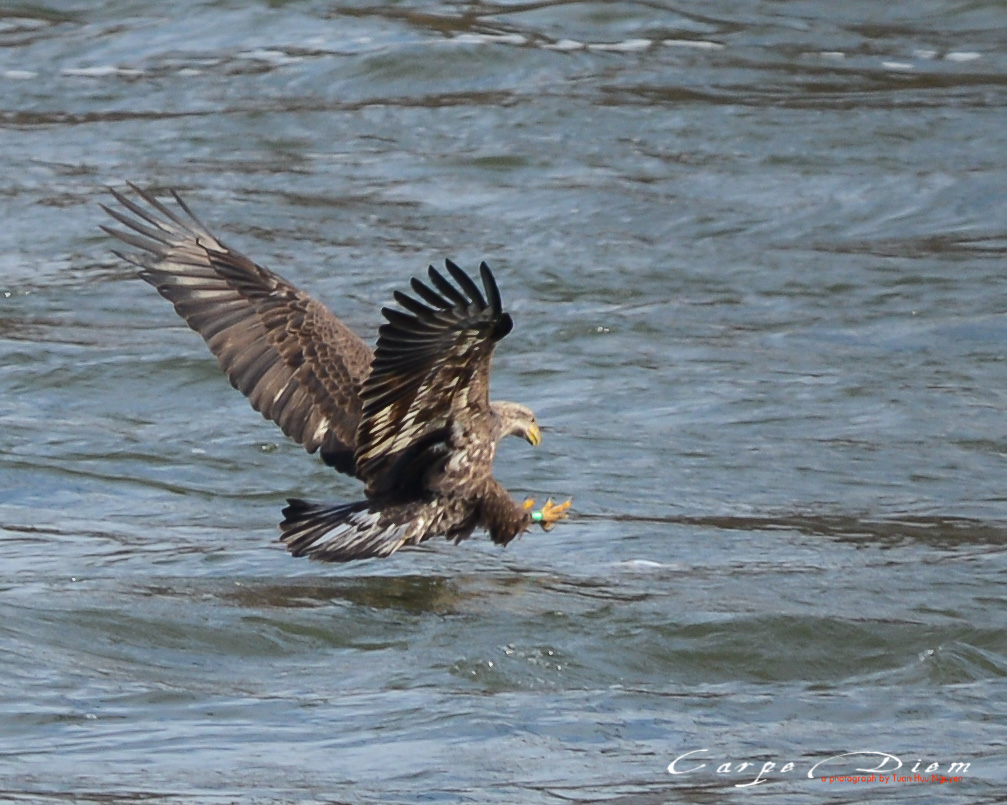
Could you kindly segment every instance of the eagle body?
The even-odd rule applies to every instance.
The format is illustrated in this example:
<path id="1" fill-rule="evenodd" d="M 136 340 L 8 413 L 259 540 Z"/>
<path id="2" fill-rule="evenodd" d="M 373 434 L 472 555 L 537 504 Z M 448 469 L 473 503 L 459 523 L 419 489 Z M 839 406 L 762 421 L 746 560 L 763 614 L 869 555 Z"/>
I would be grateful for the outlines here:
<path id="1" fill-rule="evenodd" d="M 101 228 L 138 251 L 116 254 L 139 268 L 138 272 L 206 342 L 233 386 L 246 396 L 253 407 L 311 453 L 317 452 L 327 465 L 364 481 L 365 500 L 332 506 L 289 499 L 281 526 L 281 539 L 293 555 L 334 562 L 388 556 L 404 545 L 417 545 L 437 535 L 459 542 L 478 528 L 486 529 L 494 542 L 504 546 L 536 521 L 547 529 L 564 515 L 569 502 L 532 512 L 530 500 L 519 506 L 492 476 L 491 465 L 499 440 L 516 434 L 537 445 L 541 436 L 532 411 L 514 402 L 490 402 L 488 394 L 490 360 L 496 343 L 509 333 L 514 324 L 503 308 L 495 278 L 486 263 L 479 265 L 482 287 L 450 260 L 446 261 L 447 277 L 431 265 L 426 280 L 412 279 L 412 295 L 396 292 L 397 308 L 384 308 L 376 346 L 373 350 L 323 305 L 279 276 L 224 245 L 198 220 L 175 192 L 173 208 L 130 184 L 142 203 L 111 190 L 121 208 L 102 208 L 127 229 Z"/>
<path id="2" fill-rule="evenodd" d="M 342 561 L 363 556 L 388 556 L 404 545 L 417 545 L 433 536 L 442 535 L 457 543 L 469 537 L 477 527 L 486 529 L 495 543 L 505 545 L 529 527 L 532 518 L 526 508 L 517 506 L 503 487 L 491 475 L 491 465 L 500 431 L 500 417 L 492 409 L 486 417 L 473 419 L 471 425 L 454 428 L 446 460 L 431 468 L 424 479 L 420 494 L 391 491 L 365 502 L 340 506 L 320 506 L 294 499 L 284 511 L 283 539 L 292 554 L 330 561 Z"/>

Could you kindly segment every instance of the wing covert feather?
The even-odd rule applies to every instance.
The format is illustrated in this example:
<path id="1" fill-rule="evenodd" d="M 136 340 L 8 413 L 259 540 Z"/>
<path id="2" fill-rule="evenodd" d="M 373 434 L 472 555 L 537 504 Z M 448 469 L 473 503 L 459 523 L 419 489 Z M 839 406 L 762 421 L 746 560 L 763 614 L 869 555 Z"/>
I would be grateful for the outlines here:
<path id="1" fill-rule="evenodd" d="M 428 274 L 433 287 L 415 279 L 411 286 L 421 301 L 397 292 L 396 299 L 406 311 L 384 308 L 385 323 L 380 329 L 372 370 L 361 391 L 363 404 L 356 457 L 358 473 L 367 483 L 368 494 L 375 495 L 415 487 L 433 463 L 448 457 L 451 427 L 489 410 L 488 379 L 493 347 L 513 328 L 510 316 L 502 310 L 499 293 L 488 266 L 484 262 L 480 268 L 486 292 L 485 298 L 472 279 L 450 260 L 445 264 L 456 285 L 431 266 Z"/>

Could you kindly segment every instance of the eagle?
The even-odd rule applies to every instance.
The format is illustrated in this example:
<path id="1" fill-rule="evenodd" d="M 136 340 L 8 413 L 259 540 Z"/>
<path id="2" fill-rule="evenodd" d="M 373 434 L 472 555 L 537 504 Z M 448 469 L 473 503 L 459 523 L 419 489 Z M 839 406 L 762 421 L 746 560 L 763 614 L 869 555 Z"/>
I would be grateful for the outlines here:
<path id="1" fill-rule="evenodd" d="M 110 188 L 119 207 L 99 206 L 125 229 L 102 225 L 104 231 L 138 251 L 113 253 L 138 268 L 138 272 L 205 341 L 229 380 L 263 416 L 329 466 L 364 482 L 364 500 L 324 505 L 288 498 L 279 538 L 294 556 L 334 562 L 386 556 L 440 535 L 459 543 L 481 527 L 496 544 L 505 545 L 536 523 L 546 530 L 566 516 L 570 501 L 554 504 L 551 498 L 537 511 L 531 499 L 518 504 L 490 473 L 497 444 L 506 436 L 521 436 L 535 447 L 542 437 L 532 411 L 516 402 L 490 401 L 488 393 L 490 364 L 494 347 L 513 327 L 512 317 L 504 311 L 496 280 L 485 261 L 478 267 L 482 288 L 450 259 L 445 261 L 447 276 L 430 265 L 427 280 L 411 279 L 412 295 L 396 290 L 397 308 L 385 307 L 374 350 L 323 305 L 278 275 L 225 245 L 195 216 L 176 191 L 170 191 L 175 204 L 164 203 L 132 183 L 126 183 L 136 198 Z"/>

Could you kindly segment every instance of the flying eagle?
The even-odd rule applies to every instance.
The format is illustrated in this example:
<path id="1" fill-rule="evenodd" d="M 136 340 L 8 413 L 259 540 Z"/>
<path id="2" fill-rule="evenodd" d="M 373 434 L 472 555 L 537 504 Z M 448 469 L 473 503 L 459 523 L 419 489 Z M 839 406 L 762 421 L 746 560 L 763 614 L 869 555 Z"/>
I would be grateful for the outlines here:
<path id="1" fill-rule="evenodd" d="M 414 297 L 398 291 L 393 295 L 401 309 L 386 308 L 374 351 L 323 305 L 279 276 L 224 245 L 200 222 L 174 190 L 175 210 L 129 183 L 145 206 L 112 189 L 111 193 L 123 209 L 101 208 L 130 231 L 101 227 L 139 252 L 115 254 L 138 267 L 140 274 L 206 342 L 233 386 L 246 396 L 253 407 L 311 453 L 318 452 L 325 463 L 364 482 L 366 499 L 348 504 L 320 505 L 289 498 L 279 537 L 293 555 L 334 562 L 388 555 L 441 534 L 458 543 L 479 527 L 488 531 L 494 543 L 505 545 L 536 522 L 546 529 L 565 516 L 570 501 L 533 510 L 531 499 L 519 505 L 491 475 L 491 463 L 499 440 L 514 434 L 537 446 L 541 435 L 532 412 L 521 404 L 488 400 L 490 360 L 495 344 L 510 332 L 514 322 L 503 309 L 495 278 L 485 262 L 479 266 L 483 290 L 453 262 L 446 260 L 447 277 L 431 265 L 428 283 L 415 278 L 410 282 Z"/>

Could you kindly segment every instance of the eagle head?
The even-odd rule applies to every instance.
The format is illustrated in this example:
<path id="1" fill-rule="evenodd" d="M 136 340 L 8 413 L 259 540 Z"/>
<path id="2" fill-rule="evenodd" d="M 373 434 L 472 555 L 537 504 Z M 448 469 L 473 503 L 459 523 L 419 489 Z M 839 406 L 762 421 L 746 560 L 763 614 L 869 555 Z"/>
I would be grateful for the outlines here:
<path id="1" fill-rule="evenodd" d="M 541 440 L 541 434 L 532 411 L 525 406 L 512 402 L 501 401 L 491 403 L 491 407 L 497 418 L 496 442 L 507 436 L 519 436 L 526 439 L 531 445 L 536 446 Z"/>

